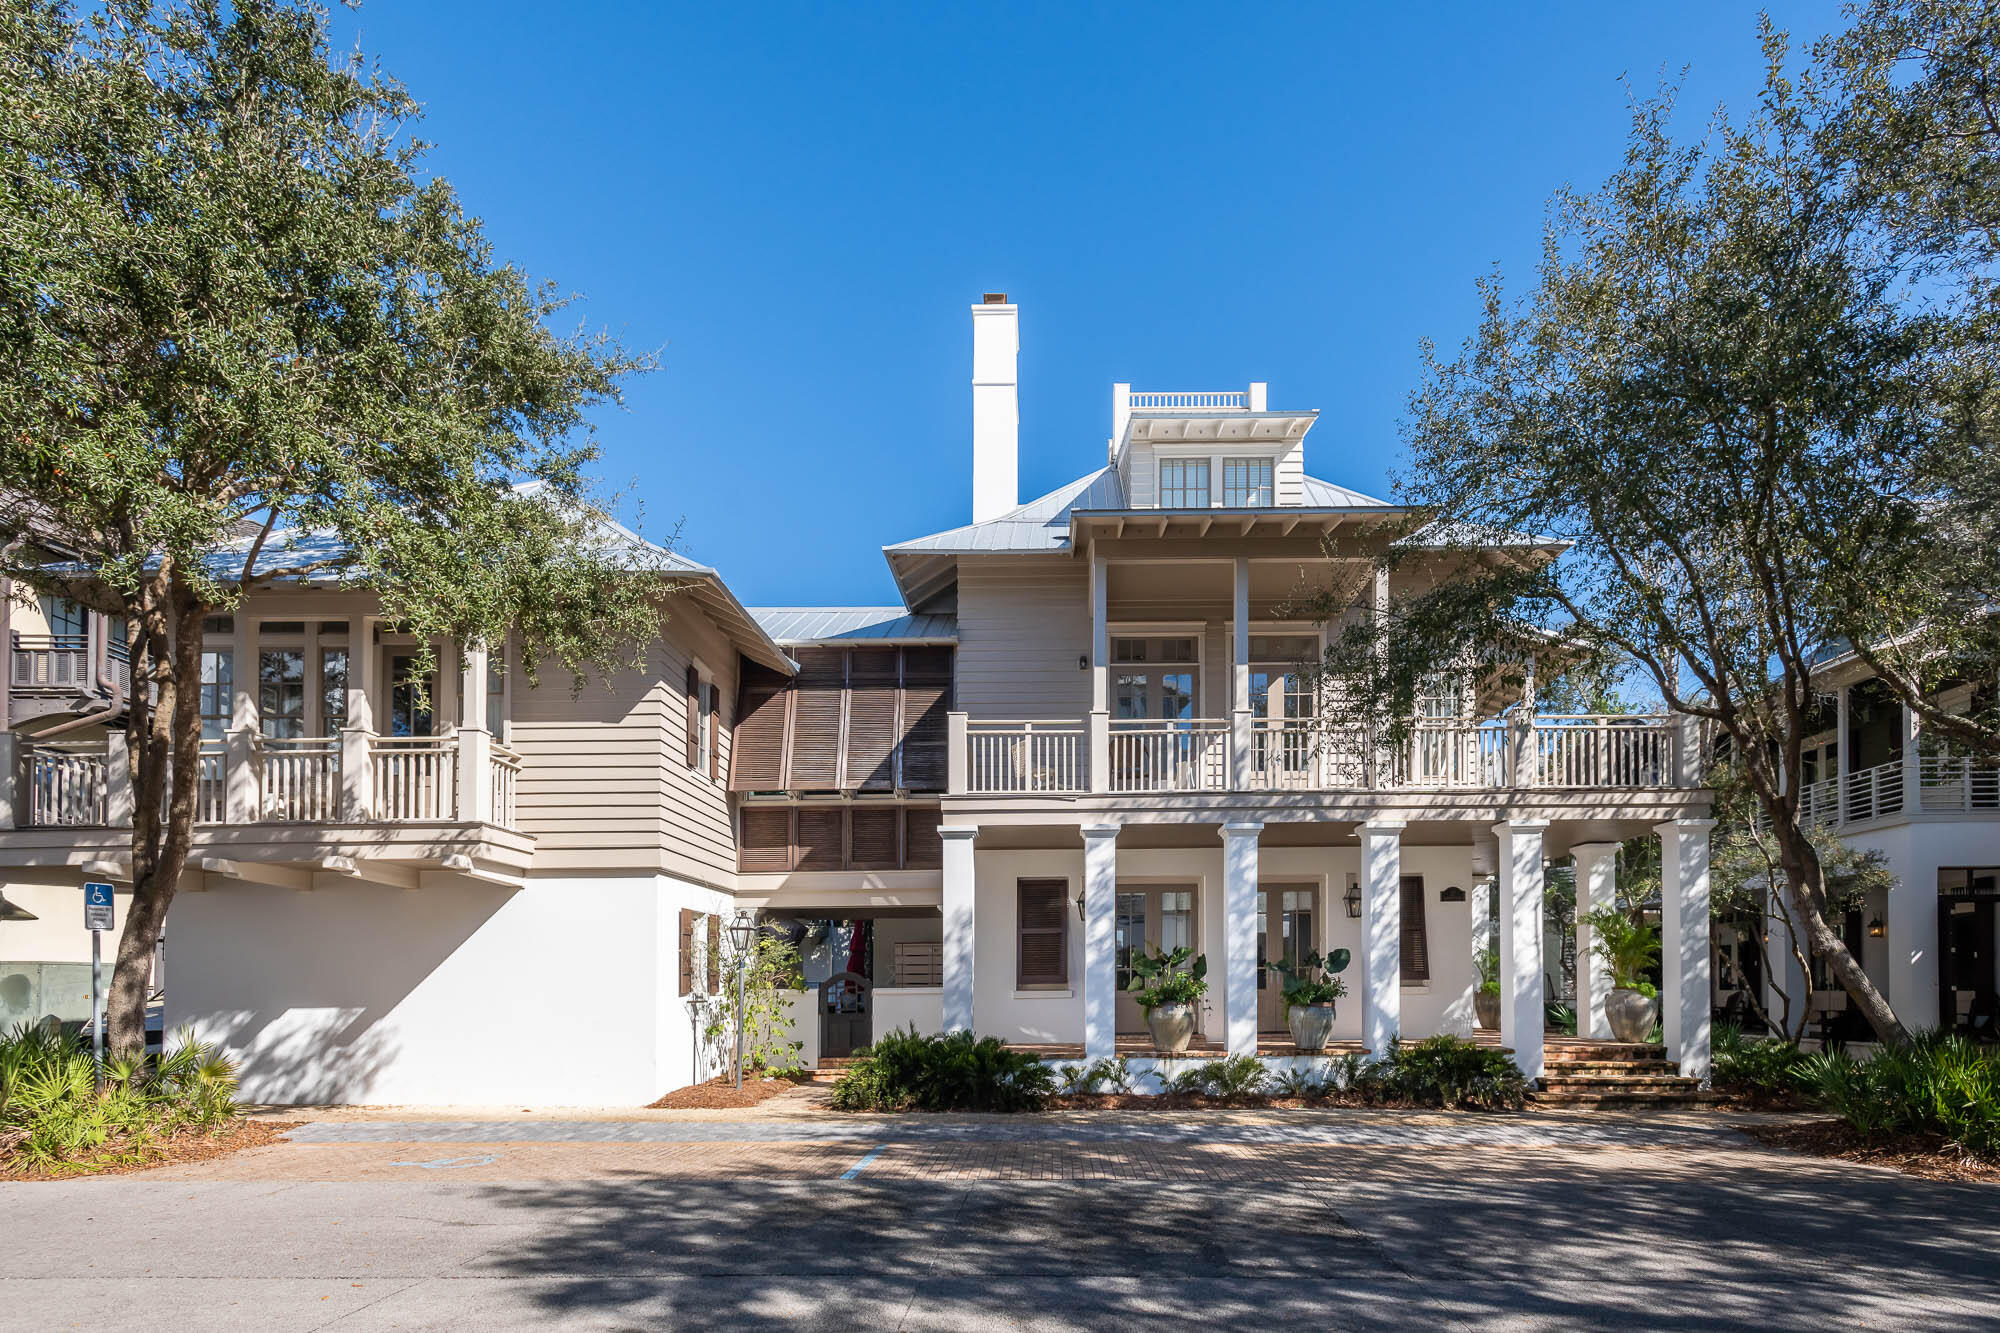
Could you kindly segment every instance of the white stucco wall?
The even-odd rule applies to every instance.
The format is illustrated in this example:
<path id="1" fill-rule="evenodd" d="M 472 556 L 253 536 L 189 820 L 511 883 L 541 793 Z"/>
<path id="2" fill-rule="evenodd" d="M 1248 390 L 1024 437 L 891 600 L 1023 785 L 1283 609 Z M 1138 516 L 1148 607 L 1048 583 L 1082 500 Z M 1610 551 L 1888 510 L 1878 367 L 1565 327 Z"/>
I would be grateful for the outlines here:
<path id="1" fill-rule="evenodd" d="M 0 884 L 0 890 L 8 901 L 37 915 L 38 920 L 25 922 L 0 922 L 0 962 L 89 962 L 92 938 L 83 925 L 83 876 L 79 871 L 69 883 L 55 884 L 10 880 Z M 115 953 L 118 934 L 122 933 L 131 901 L 130 884 L 115 885 L 114 912 L 115 932 L 106 935 L 102 944 L 107 970 Z"/>
<path id="2" fill-rule="evenodd" d="M 932 1035 L 942 1032 L 942 990 L 936 987 L 878 987 L 873 992 L 872 1032 L 877 1036 L 912 1026 L 921 1035 Z"/>
<path id="3" fill-rule="evenodd" d="M 1864 908 L 1864 920 L 1879 912 L 1886 926 L 1883 939 L 1864 939 L 1863 966 L 1883 988 L 1900 1022 L 1917 1029 L 1936 1027 L 1939 1021 L 1938 960 L 1938 873 L 1941 868 L 2000 865 L 2000 820 L 1975 818 L 1960 820 L 1935 819 L 1843 835 L 1843 841 L 1856 848 L 1882 851 L 1897 882 L 1884 901 L 1879 895 Z"/>
<path id="4" fill-rule="evenodd" d="M 599 1105 L 636 1106 L 715 1071 L 697 1058 L 695 1022 L 677 989 L 679 909 L 728 915 L 726 896 L 663 876 L 535 878 L 520 891 L 474 884 L 412 892 L 366 884 L 307 893 L 228 884 L 178 898 L 171 919 L 167 1024 L 190 1024 L 241 1062 L 244 1094 L 250 1100 L 294 1103 Z"/>

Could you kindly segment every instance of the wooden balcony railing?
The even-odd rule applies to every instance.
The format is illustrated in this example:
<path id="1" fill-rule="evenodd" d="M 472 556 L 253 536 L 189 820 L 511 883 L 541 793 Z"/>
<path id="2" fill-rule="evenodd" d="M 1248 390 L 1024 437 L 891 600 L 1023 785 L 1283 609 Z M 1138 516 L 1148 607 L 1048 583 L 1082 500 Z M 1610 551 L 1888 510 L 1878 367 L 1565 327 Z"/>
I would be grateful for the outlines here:
<path id="1" fill-rule="evenodd" d="M 1218 791 L 1229 790 L 1229 723 L 1208 718 L 1160 721 L 1118 721 L 1111 724 L 1109 736 L 1110 790 L 1117 792 Z"/>
<path id="2" fill-rule="evenodd" d="M 88 635 L 25 635 L 14 633 L 10 647 L 10 689 L 26 694 L 69 694 L 95 689 L 95 676 L 91 662 L 91 641 Z"/>
<path id="3" fill-rule="evenodd" d="M 966 765 L 970 776 L 970 790 L 1035 794 L 1064 794 L 1085 791 L 1087 731 L 1082 722 L 1030 721 L 983 722 L 971 724 L 965 738 Z"/>
<path id="4" fill-rule="evenodd" d="M 382 822 L 422 822 L 452 820 L 456 815 L 456 747 L 451 741 L 425 737 L 377 737 L 371 741 L 376 815 Z"/>

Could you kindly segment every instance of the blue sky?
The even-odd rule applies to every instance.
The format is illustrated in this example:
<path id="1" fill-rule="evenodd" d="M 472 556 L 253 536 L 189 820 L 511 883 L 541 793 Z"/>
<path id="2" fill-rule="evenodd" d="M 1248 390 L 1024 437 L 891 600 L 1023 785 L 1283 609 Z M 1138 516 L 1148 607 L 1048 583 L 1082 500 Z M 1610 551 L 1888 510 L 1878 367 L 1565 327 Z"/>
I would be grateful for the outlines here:
<path id="1" fill-rule="evenodd" d="M 579 318 L 663 359 L 598 425 L 606 484 L 642 499 L 649 536 L 679 527 L 679 549 L 717 567 L 748 604 L 889 604 L 896 595 L 879 547 L 970 519 L 970 303 L 993 289 L 1021 303 L 1021 490 L 1026 500 L 1100 464 L 1113 380 L 1144 389 L 1220 389 L 1269 380 L 1272 407 L 1321 409 L 1307 452 L 1312 473 L 1387 495 L 1422 337 L 1456 345 L 1476 317 L 1471 282 L 1492 266 L 1526 277 L 1552 189 L 1599 181 L 1619 160 L 1626 121 L 1625 75 L 1645 90 L 1684 67 L 1683 118 L 1695 130 L 1717 102 L 1748 106 L 1760 79 L 1754 8 L 1744 5 L 1007 6 L 684 5 L 376 0 L 333 21 L 426 103 L 432 169 L 452 180 L 502 256 L 581 295 Z M 1839 26 L 1835 3 L 1772 4 L 1773 18 L 1802 37 Z"/>

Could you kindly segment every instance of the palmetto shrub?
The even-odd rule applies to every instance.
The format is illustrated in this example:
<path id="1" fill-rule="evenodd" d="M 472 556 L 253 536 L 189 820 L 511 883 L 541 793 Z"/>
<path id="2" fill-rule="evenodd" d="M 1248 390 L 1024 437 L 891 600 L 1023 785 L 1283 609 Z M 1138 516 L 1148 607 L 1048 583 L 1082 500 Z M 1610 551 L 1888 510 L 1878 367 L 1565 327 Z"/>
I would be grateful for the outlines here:
<path id="1" fill-rule="evenodd" d="M 186 1129 L 216 1129 L 237 1116 L 235 1067 L 185 1032 L 175 1047 L 157 1057 L 119 1057 L 106 1061 L 104 1089 L 99 1092 L 91 1054 L 74 1039 L 50 1027 L 24 1026 L 0 1038 L 0 1169 L 59 1170 L 136 1162 L 158 1151 L 160 1140 Z"/>
<path id="2" fill-rule="evenodd" d="M 1407 1046 L 1395 1046 L 1387 1056 L 1357 1068 L 1352 1087 L 1370 1101 L 1404 1101 L 1449 1108 L 1518 1109 L 1524 1105 L 1528 1086 L 1525 1077 L 1507 1054 L 1450 1034 L 1439 1034 Z"/>
<path id="3" fill-rule="evenodd" d="M 831 1102 L 838 1110 L 1023 1111 L 1041 1107 L 1055 1090 L 1056 1078 L 1050 1068 L 1033 1054 L 1009 1050 L 999 1039 L 962 1032 L 933 1036 L 919 1035 L 913 1027 L 888 1033 L 860 1053 L 855 1064 L 835 1083 Z"/>
<path id="4" fill-rule="evenodd" d="M 1800 1093 L 1799 1071 L 1807 1057 L 1794 1046 L 1782 1040 L 1746 1038 L 1738 1026 L 1722 1022 L 1713 1029 L 1711 1078 L 1716 1088 L 1771 1098 L 1779 1098 Z"/>
<path id="5" fill-rule="evenodd" d="M 1936 1134 L 1968 1156 L 2000 1161 L 2000 1051 L 1952 1034 L 1930 1032 L 1917 1034 L 1907 1045 L 1882 1047 L 1868 1060 L 1858 1060 L 1840 1049 L 1802 1058 L 1797 1077 L 1808 1098 L 1868 1139 L 1899 1133 Z"/>

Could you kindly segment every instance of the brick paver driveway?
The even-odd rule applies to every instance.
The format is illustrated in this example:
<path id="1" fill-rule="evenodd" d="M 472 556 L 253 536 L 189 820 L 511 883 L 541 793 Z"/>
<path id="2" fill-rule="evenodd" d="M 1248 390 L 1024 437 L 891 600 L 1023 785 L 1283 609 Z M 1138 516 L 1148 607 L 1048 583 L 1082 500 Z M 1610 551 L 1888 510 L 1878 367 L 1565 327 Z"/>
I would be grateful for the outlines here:
<path id="1" fill-rule="evenodd" d="M 1298 1324 L 1302 1327 L 1996 1327 L 2000 1306 L 2000 1188 L 1941 1184 L 1764 1152 L 1710 1115 L 1650 1121 L 1606 1116 L 1422 1116 L 1334 1111 L 1175 1116 L 838 1118 L 812 1114 L 606 1118 L 332 1118 L 307 1124 L 287 1143 L 208 1163 L 98 1180 L 0 1186 L 0 1327 L 311 1329 L 798 1326 L 836 1329 Z"/>

